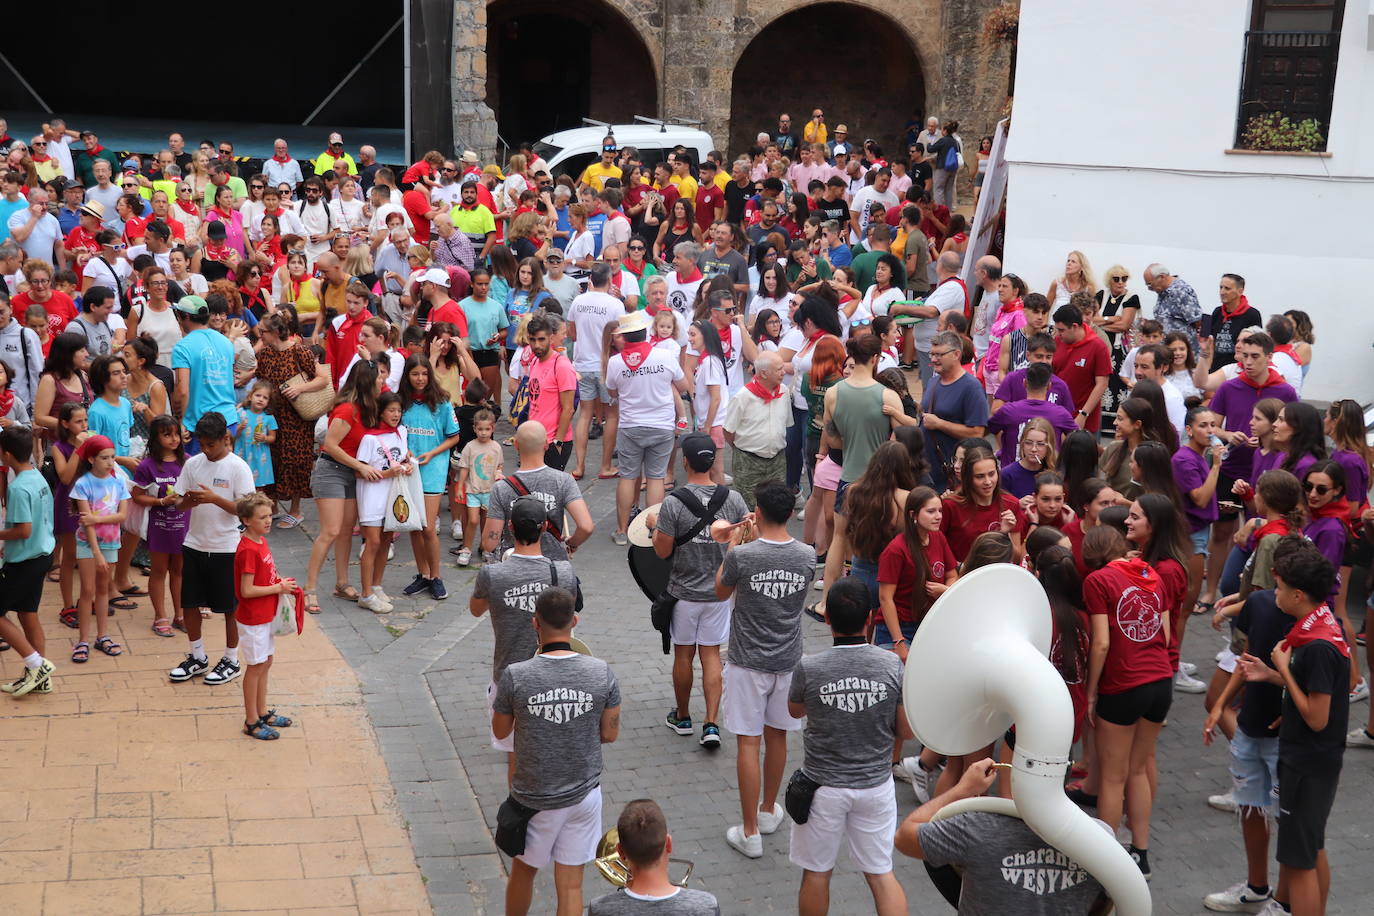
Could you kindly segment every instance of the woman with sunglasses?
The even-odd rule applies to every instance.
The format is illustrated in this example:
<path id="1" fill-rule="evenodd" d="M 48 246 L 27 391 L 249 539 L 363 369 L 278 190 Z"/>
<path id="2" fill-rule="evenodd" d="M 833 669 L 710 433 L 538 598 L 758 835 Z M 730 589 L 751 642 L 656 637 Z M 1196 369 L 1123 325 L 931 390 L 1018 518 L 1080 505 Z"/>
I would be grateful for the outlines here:
<path id="1" fill-rule="evenodd" d="M 274 289 L 280 301 L 294 305 L 300 324 L 302 337 L 312 338 L 311 343 L 318 337 L 318 327 L 321 304 L 320 281 L 310 275 L 305 253 L 303 248 L 291 248 L 284 268 L 274 274 Z"/>
<path id="2" fill-rule="evenodd" d="M 235 278 L 242 303 L 242 308 L 248 310 L 259 322 L 265 315 L 275 311 L 275 306 L 269 288 L 262 283 L 263 271 L 259 265 L 245 262 L 240 264 L 236 271 Z"/>
<path id="3" fill-rule="evenodd" d="M 360 186 L 356 178 L 349 176 L 340 182 L 338 188 L 339 197 L 329 202 L 330 215 L 334 226 L 349 239 L 350 244 L 358 244 L 366 238 L 370 214 L 366 201 L 360 197 Z"/>
<path id="4" fill-rule="evenodd" d="M 196 238 L 199 234 L 199 228 L 203 219 L 200 209 L 197 205 L 193 187 L 187 180 L 181 180 L 176 186 L 172 212 L 176 219 L 183 224 L 185 238 Z"/>
<path id="5" fill-rule="evenodd" d="M 642 236 L 636 235 L 631 237 L 626 246 L 626 255 L 622 263 L 622 267 L 636 277 L 640 287 L 640 296 L 646 295 L 645 282 L 651 277 L 659 275 L 659 270 L 648 257 L 648 241 Z"/>
<path id="6" fill-rule="evenodd" d="M 170 370 L 172 349 L 184 337 L 168 296 L 169 288 L 167 275 L 160 267 L 153 266 L 145 269 L 141 276 L 142 284 L 146 291 L 146 298 L 134 303 L 128 312 L 126 340 L 136 340 L 142 335 L 149 335 L 158 347 L 157 362 Z"/>

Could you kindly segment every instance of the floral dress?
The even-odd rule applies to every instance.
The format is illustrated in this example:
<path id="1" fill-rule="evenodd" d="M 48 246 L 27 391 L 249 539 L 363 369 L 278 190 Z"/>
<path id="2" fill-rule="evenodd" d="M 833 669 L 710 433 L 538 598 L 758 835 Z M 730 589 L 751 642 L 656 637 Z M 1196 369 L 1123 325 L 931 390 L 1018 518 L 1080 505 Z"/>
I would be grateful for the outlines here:
<path id="1" fill-rule="evenodd" d="M 297 342 L 283 351 L 266 344 L 259 349 L 256 378 L 270 383 L 272 392 L 268 412 L 276 417 L 278 425 L 277 437 L 271 448 L 274 482 L 262 489 L 271 497 L 278 500 L 287 500 L 312 497 L 309 481 L 315 455 L 314 423 L 303 420 L 280 390 L 282 384 L 297 374 L 303 374 L 307 380 L 314 379 L 318 370 L 314 354 Z"/>

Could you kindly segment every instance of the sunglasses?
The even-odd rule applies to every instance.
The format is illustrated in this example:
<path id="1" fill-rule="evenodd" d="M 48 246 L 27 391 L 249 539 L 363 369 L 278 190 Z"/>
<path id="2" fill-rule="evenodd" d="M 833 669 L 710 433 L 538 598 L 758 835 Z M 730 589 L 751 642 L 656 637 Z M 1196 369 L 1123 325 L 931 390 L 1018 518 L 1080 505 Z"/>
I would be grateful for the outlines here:
<path id="1" fill-rule="evenodd" d="M 1315 484 L 1310 481 L 1302 481 L 1302 488 L 1304 492 L 1311 492 L 1315 491 L 1318 495 L 1325 495 L 1334 489 L 1332 486 Z"/>
<path id="2" fill-rule="evenodd" d="M 645 246 L 641 245 L 632 245 L 627 248 L 632 252 L 637 251 L 644 251 L 646 250 Z"/>
<path id="3" fill-rule="evenodd" d="M 456 173 L 458 170 L 455 168 L 446 167 L 441 170 L 446 173 Z"/>
<path id="4" fill-rule="evenodd" d="M 48 145 L 46 141 L 39 141 L 32 144 L 33 147 L 45 147 Z"/>
<path id="5" fill-rule="evenodd" d="M 256 190 L 261 190 L 265 188 L 265 185 L 258 183 L 250 184 L 250 188 Z"/>
<path id="6" fill-rule="evenodd" d="M 1124 282 L 1129 279 L 1129 275 L 1122 275 L 1120 276 L 1111 276 L 1110 280 L 1114 282 Z"/>
<path id="7" fill-rule="evenodd" d="M 726 314 L 733 314 L 739 311 L 737 307 L 732 306 L 730 307 L 712 307 L 712 311 L 720 311 Z"/>
<path id="8" fill-rule="evenodd" d="M 122 187 L 127 188 L 138 188 L 138 184 L 134 182 L 123 183 Z"/>
<path id="9" fill-rule="evenodd" d="M 220 149 L 219 152 L 222 155 L 232 155 L 233 150 L 229 149 Z"/>

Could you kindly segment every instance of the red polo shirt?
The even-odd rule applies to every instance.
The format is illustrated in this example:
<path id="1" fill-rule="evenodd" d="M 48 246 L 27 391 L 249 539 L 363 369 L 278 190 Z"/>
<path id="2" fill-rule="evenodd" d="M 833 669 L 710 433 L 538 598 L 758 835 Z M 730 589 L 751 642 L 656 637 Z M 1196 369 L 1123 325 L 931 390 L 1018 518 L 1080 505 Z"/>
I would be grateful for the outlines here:
<path id="1" fill-rule="evenodd" d="M 365 311 L 356 318 L 350 318 L 347 313 L 335 318 L 330 327 L 326 342 L 326 350 L 329 362 L 333 369 L 332 375 L 335 388 L 339 387 L 344 381 L 343 372 L 356 354 L 360 332 L 367 319 L 373 316 Z"/>
<path id="2" fill-rule="evenodd" d="M 447 322 L 455 326 L 460 337 L 466 337 L 468 333 L 468 327 L 467 316 L 459 304 L 450 298 L 444 304 L 432 310 L 429 320 L 429 326 L 442 322 Z"/>
<path id="3" fill-rule="evenodd" d="M 423 190 L 413 189 L 404 193 L 402 199 L 402 206 L 411 219 L 414 229 L 413 235 L 416 242 L 423 245 L 429 245 L 431 230 L 431 220 L 424 215 L 433 208 L 429 197 Z"/>
<path id="4" fill-rule="evenodd" d="M 700 185 L 694 204 L 696 222 L 705 233 L 715 220 L 715 208 L 724 206 L 724 192 L 712 182 L 706 182 Z"/>
<path id="5" fill-rule="evenodd" d="M 1095 385 L 1098 377 L 1110 377 L 1112 370 L 1110 355 L 1106 346 L 1093 330 L 1084 326 L 1084 336 L 1077 344 L 1069 345 L 1060 338 L 1052 364 L 1053 372 L 1067 384 L 1074 402 L 1075 411 L 1081 410 Z M 1099 431 L 1101 414 L 1100 404 L 1088 416 L 1084 428 L 1093 432 Z"/>
<path id="6" fill-rule="evenodd" d="M 89 232 L 83 227 L 79 225 L 70 230 L 64 242 L 64 247 L 70 252 L 75 253 L 84 250 L 98 255 L 101 246 L 96 242 L 94 233 Z"/>

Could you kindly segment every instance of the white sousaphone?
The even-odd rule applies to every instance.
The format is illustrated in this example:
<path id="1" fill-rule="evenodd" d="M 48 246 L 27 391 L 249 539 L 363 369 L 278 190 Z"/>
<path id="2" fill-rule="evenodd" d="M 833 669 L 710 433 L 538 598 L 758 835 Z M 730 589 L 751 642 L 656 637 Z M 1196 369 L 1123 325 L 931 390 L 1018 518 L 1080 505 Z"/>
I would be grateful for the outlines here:
<path id="1" fill-rule="evenodd" d="M 1072 703 L 1063 679 L 1048 659 L 1052 636 L 1051 613 L 1043 588 L 1029 572 L 1007 563 L 980 568 L 958 581 L 940 597 L 921 624 L 911 644 L 904 675 L 904 707 L 914 731 L 923 744 L 946 756 L 971 753 L 996 741 L 1014 722 L 1016 729 L 1014 800 L 985 797 L 962 800 L 941 810 L 941 817 L 967 811 L 983 811 L 1019 817 L 1042 839 L 1077 862 L 1103 885 L 1121 916 L 1149 916 L 1152 901 L 1145 879 L 1124 849 L 1065 796 L 1063 783 L 1072 742 L 1073 722 Z"/>

